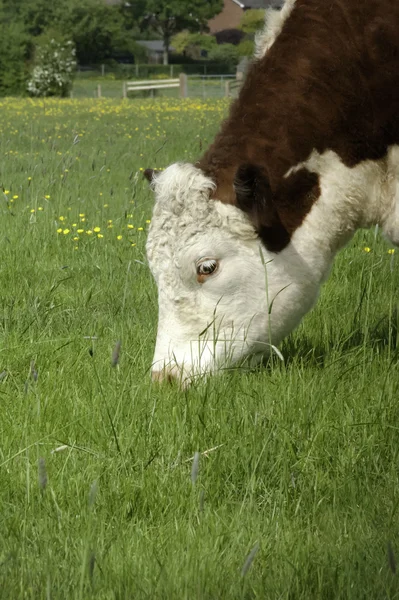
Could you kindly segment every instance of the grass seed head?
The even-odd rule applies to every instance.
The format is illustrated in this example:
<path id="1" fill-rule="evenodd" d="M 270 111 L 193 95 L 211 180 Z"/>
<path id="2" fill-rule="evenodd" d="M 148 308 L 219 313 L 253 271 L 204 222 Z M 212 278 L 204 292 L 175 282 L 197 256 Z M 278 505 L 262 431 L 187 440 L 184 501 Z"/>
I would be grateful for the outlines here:
<path id="1" fill-rule="evenodd" d="M 121 346 L 121 342 L 119 341 L 117 341 L 112 352 L 111 363 L 112 366 L 115 367 L 119 364 L 120 354 Z"/>
<path id="2" fill-rule="evenodd" d="M 192 467 L 191 472 L 191 480 L 193 485 L 195 484 L 198 476 L 199 470 L 199 466 L 200 454 L 197 450 L 194 455 Z"/>

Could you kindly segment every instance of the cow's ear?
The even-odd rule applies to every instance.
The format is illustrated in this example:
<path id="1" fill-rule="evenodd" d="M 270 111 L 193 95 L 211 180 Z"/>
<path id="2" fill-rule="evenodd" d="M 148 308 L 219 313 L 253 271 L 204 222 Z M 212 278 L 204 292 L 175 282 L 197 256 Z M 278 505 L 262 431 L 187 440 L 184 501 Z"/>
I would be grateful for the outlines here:
<path id="1" fill-rule="evenodd" d="M 267 174 L 263 168 L 254 164 L 243 164 L 237 170 L 234 181 L 234 186 L 236 197 L 236 206 L 248 215 L 264 244 L 268 250 L 275 252 L 282 250 L 289 243 L 289 235 L 282 223 L 274 202 L 273 193 L 271 189 Z"/>
<path id="2" fill-rule="evenodd" d="M 234 181 L 234 188 L 236 193 L 237 205 L 240 209 L 249 214 L 254 212 L 258 212 L 263 206 L 272 205 L 272 193 L 268 179 L 266 174 L 262 168 L 253 164 L 243 164 L 237 169 Z"/>
<path id="3" fill-rule="evenodd" d="M 160 171 L 158 171 L 154 169 L 148 169 L 145 169 L 143 173 L 144 177 L 148 180 L 149 183 L 152 183 L 159 172 Z"/>

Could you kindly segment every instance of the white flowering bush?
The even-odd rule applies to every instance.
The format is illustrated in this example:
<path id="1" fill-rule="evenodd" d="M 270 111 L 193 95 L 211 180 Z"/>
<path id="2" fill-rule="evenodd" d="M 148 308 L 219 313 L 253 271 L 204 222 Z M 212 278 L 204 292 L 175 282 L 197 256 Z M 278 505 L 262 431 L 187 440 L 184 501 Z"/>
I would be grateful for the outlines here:
<path id="1" fill-rule="evenodd" d="M 76 67 L 76 53 L 74 45 L 72 41 L 61 42 L 51 39 L 48 43 L 37 48 L 36 52 L 35 65 L 27 85 L 28 92 L 33 96 L 41 97 L 54 96 L 59 96 L 63 97 L 67 96 L 71 88 Z"/>

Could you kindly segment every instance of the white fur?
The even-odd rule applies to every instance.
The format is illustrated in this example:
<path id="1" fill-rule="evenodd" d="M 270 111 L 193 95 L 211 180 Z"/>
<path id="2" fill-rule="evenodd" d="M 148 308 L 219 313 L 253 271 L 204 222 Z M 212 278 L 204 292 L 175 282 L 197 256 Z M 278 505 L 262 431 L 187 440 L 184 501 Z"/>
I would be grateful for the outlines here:
<path id="1" fill-rule="evenodd" d="M 285 0 L 285 3 L 281 11 L 271 9 L 265 10 L 265 20 L 264 29 L 256 34 L 255 41 L 255 50 L 254 54 L 256 58 L 262 58 L 273 44 L 282 29 L 284 23 L 291 13 L 295 5 L 295 0 Z"/>
<path id="2" fill-rule="evenodd" d="M 319 174 L 321 195 L 285 249 L 276 255 L 264 248 L 245 214 L 238 209 L 210 198 L 214 183 L 192 164 L 173 164 L 157 177 L 153 185 L 156 199 L 147 245 L 149 263 L 157 283 L 159 295 L 159 322 L 153 369 L 156 373 L 165 367 L 172 375 L 183 370 L 184 377 L 217 370 L 252 356 L 269 353 L 272 344 L 276 345 L 295 328 L 317 299 L 320 286 L 327 276 L 335 254 L 350 238 L 357 228 L 379 224 L 394 243 L 399 243 L 399 146 L 390 149 L 385 159 L 378 161 L 366 161 L 353 168 L 346 167 L 334 152 L 312 153 L 308 160 L 288 172 L 304 167 Z M 219 270 L 202 284 L 197 282 L 195 264 L 200 257 L 217 258 L 220 264 Z"/>

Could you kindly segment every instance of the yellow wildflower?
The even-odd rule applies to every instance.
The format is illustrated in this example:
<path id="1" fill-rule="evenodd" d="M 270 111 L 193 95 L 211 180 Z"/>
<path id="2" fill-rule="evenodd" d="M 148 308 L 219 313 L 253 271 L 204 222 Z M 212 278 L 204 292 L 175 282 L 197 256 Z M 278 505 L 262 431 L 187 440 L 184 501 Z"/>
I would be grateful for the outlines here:
<path id="1" fill-rule="evenodd" d="M 101 228 L 97 226 L 96 227 L 95 226 L 93 230 L 96 234 L 97 233 L 101 231 Z"/>
<path id="2" fill-rule="evenodd" d="M 388 252 L 388 254 L 393 255 L 395 253 L 395 249 L 391 248 L 393 249 L 389 249 Z"/>
<path id="3" fill-rule="evenodd" d="M 369 253 L 371 250 L 369 247 L 364 247 L 364 252 Z"/>

